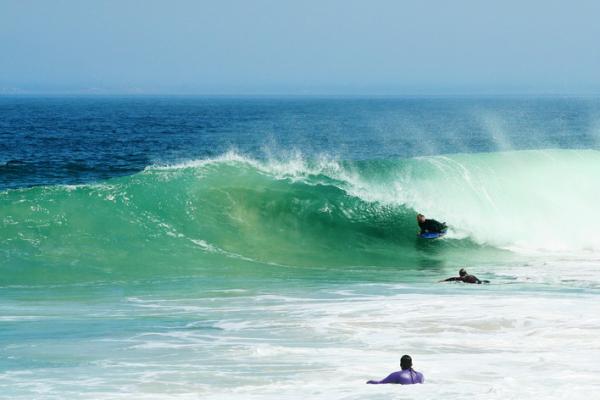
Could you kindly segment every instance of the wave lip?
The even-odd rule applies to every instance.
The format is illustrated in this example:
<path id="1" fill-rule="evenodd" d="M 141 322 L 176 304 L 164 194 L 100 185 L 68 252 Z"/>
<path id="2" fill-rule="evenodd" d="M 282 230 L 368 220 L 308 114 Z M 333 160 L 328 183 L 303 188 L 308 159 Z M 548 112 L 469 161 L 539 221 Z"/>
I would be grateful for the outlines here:
<path id="1" fill-rule="evenodd" d="M 402 208 L 404 213 L 422 212 L 431 217 L 445 221 L 453 227 L 448 238 L 461 239 L 469 238 L 477 243 L 505 248 L 521 252 L 551 251 L 560 253 L 600 251 L 600 210 L 596 205 L 596 199 L 600 197 L 600 185 L 596 182 L 600 172 L 600 152 L 592 150 L 532 150 L 522 151 L 420 157 L 402 160 L 374 160 L 351 163 L 323 157 L 310 161 L 297 154 L 284 160 L 257 160 L 234 153 L 228 153 L 215 159 L 203 160 L 167 167 L 167 169 L 190 168 L 202 169 L 209 165 L 225 164 L 242 168 L 251 168 L 274 179 L 313 185 L 327 185 L 337 188 L 352 197 L 371 205 Z M 403 229 L 414 231 L 414 223 L 407 220 Z"/>

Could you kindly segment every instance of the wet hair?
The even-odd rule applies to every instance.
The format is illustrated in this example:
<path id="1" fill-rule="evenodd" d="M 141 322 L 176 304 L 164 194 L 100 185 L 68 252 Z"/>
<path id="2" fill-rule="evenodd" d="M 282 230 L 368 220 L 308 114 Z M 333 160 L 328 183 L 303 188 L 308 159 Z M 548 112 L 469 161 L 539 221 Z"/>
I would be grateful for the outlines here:
<path id="1" fill-rule="evenodd" d="M 412 369 L 412 358 L 408 355 L 403 355 L 401 358 L 400 363 L 401 369 L 404 370 L 408 369 Z"/>
<path id="2" fill-rule="evenodd" d="M 459 271 L 459 276 L 462 276 L 460 277 L 467 275 L 467 273 L 465 269 L 463 268 L 462 267 Z"/>

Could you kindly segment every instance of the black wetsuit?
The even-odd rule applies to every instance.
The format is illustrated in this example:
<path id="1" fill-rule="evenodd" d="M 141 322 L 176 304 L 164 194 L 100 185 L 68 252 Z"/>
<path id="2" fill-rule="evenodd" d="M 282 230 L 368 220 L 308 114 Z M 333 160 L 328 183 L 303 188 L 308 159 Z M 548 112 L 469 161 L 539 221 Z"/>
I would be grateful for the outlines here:
<path id="1" fill-rule="evenodd" d="M 421 234 L 428 232 L 435 233 L 441 233 L 445 231 L 446 231 L 447 227 L 445 223 L 441 223 L 433 219 L 426 219 L 425 221 L 421 222 L 418 223 L 419 226 L 421 230 Z"/>
<path id="2" fill-rule="evenodd" d="M 483 281 L 479 279 L 476 276 L 468 274 L 467 275 L 460 277 L 452 277 L 445 280 L 443 281 L 460 281 L 466 283 L 474 284 L 489 283 L 489 281 L 485 280 Z"/>

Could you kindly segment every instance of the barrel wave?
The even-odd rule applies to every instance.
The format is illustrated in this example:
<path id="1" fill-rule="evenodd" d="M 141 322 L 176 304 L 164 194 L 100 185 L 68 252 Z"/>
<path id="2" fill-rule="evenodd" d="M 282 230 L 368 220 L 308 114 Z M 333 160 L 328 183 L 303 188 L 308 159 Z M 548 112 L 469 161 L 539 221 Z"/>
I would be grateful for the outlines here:
<path id="1" fill-rule="evenodd" d="M 198 274 L 240 275 L 281 274 L 296 270 L 314 271 L 358 269 L 368 271 L 423 265 L 441 260 L 460 263 L 473 258 L 515 252 L 552 252 L 573 253 L 600 250 L 600 213 L 594 201 L 600 196 L 600 152 L 589 150 L 540 150 L 532 151 L 448 155 L 397 160 L 341 161 L 326 157 L 307 159 L 299 155 L 268 161 L 258 160 L 231 153 L 215 158 L 168 166 L 152 166 L 137 174 L 90 185 L 72 186 L 43 186 L 0 192 L 0 255 L 5 283 L 13 285 L 149 278 L 153 276 L 182 276 Z M 426 243 L 416 238 L 415 215 L 417 211 L 448 223 L 451 228 L 446 240 Z"/>

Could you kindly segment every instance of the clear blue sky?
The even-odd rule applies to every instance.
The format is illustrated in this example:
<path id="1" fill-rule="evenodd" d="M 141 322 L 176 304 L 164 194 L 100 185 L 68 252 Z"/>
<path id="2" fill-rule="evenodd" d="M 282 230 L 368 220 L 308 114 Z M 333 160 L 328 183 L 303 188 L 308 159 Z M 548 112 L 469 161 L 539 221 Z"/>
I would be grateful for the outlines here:
<path id="1" fill-rule="evenodd" d="M 0 0 L 0 93 L 23 92 L 252 94 L 367 94 L 524 93 L 600 93 L 600 1 L 472 0 L 432 0 L 314 1 L 268 0 L 170 1 L 138 0 Z"/>

